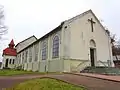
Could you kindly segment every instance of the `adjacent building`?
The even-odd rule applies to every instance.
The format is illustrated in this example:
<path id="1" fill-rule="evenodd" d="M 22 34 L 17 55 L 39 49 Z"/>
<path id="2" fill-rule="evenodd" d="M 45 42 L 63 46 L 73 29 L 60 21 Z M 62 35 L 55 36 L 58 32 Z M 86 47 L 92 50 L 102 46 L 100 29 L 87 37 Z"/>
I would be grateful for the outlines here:
<path id="1" fill-rule="evenodd" d="M 15 66 L 15 62 L 17 54 L 16 49 L 14 47 L 15 45 L 13 40 L 11 40 L 11 41 L 7 48 L 3 50 L 3 55 L 2 68 L 14 68 Z"/>

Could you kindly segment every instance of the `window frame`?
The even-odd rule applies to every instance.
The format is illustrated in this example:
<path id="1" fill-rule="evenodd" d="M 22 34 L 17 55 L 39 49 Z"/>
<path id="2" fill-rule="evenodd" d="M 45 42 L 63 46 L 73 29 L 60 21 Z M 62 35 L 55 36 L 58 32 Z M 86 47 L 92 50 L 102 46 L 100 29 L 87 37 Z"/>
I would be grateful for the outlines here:
<path id="1" fill-rule="evenodd" d="M 42 60 L 46 60 L 47 58 L 47 41 L 46 40 L 42 42 L 41 52 Z"/>
<path id="2" fill-rule="evenodd" d="M 26 50 L 25 53 L 25 63 L 27 63 L 28 54 L 28 50 Z"/>
<path id="3" fill-rule="evenodd" d="M 34 61 L 38 61 L 38 57 L 39 49 L 39 43 L 38 43 L 34 45 L 34 50 L 35 54 Z"/>
<path id="4" fill-rule="evenodd" d="M 52 41 L 52 58 L 58 58 L 59 56 L 59 55 L 60 49 L 59 51 L 60 45 L 60 39 L 59 35 L 56 34 L 53 38 Z"/>
<path id="5" fill-rule="evenodd" d="M 33 47 L 30 47 L 29 50 L 29 62 L 32 62 L 32 51 Z"/>

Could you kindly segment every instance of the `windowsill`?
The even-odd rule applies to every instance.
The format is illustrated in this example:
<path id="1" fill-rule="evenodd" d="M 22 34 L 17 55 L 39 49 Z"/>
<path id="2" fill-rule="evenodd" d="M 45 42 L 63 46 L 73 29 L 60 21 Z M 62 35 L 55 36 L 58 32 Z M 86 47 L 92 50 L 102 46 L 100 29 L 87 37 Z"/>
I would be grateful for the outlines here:
<path id="1" fill-rule="evenodd" d="M 42 61 L 45 61 L 47 59 L 42 59 Z"/>
<path id="2" fill-rule="evenodd" d="M 54 57 L 51 58 L 54 59 L 59 58 L 59 56 L 58 56 Z"/>

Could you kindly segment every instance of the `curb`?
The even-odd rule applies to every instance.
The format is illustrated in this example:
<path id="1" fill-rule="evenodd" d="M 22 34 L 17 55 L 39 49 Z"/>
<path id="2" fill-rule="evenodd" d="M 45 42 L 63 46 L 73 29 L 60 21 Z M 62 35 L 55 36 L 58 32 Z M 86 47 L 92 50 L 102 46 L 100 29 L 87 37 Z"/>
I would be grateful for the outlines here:
<path id="1" fill-rule="evenodd" d="M 66 74 L 70 74 L 75 75 L 88 77 L 100 79 L 110 81 L 115 82 L 119 82 L 120 84 L 120 81 L 113 80 L 109 79 L 103 78 L 92 76 L 85 75 L 72 73 L 63 73 Z"/>

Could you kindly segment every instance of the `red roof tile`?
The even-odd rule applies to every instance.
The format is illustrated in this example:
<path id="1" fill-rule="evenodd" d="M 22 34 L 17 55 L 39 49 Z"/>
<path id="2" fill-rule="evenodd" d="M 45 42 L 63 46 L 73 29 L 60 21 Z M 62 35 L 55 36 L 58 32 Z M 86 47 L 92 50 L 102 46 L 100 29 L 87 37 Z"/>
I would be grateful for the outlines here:
<path id="1" fill-rule="evenodd" d="M 5 55 L 16 56 L 17 54 L 16 49 L 12 48 L 8 48 L 10 47 L 7 48 L 3 50 L 3 55 Z"/>
<path id="2" fill-rule="evenodd" d="M 16 49 L 14 47 L 15 45 L 13 39 L 12 39 L 9 45 L 9 47 L 3 50 L 3 55 L 5 55 L 16 56 L 17 54 Z"/>

